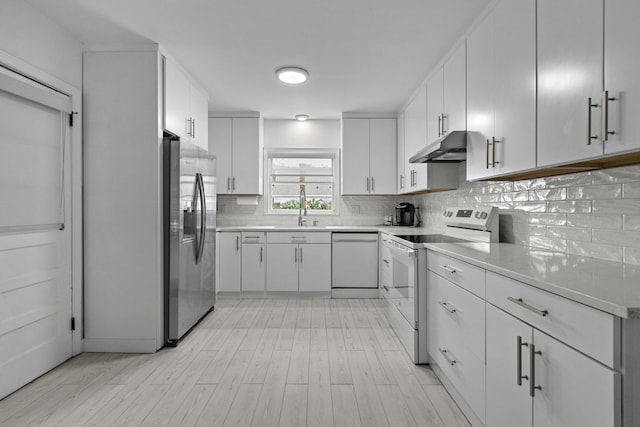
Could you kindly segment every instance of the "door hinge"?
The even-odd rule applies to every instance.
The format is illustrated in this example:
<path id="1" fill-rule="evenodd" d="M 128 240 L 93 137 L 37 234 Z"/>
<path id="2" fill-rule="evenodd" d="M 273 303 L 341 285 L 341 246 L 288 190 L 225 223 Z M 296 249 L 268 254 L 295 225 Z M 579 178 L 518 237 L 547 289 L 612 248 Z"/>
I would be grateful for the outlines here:
<path id="1" fill-rule="evenodd" d="M 74 331 L 75 331 L 76 327 L 75 329 L 75 317 L 72 317 L 71 320 L 71 330 Z"/>

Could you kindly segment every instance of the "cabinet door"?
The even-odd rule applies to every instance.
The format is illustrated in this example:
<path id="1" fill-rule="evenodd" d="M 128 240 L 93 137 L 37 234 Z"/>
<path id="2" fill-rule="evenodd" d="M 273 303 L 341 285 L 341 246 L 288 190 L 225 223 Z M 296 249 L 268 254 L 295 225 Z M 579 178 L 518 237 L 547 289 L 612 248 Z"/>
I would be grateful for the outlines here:
<path id="1" fill-rule="evenodd" d="M 217 167 L 216 171 L 217 179 L 217 190 L 218 194 L 231 194 L 231 186 L 232 172 L 231 168 L 232 162 L 232 134 L 232 118 L 211 118 L 209 121 L 209 150 L 217 156 Z"/>
<path id="2" fill-rule="evenodd" d="M 605 0 L 605 90 L 609 90 L 609 97 L 615 97 L 616 101 L 609 101 L 609 130 L 616 133 L 609 136 L 604 148 L 606 154 L 640 149 L 640 119 L 640 60 L 640 56 L 632 53 L 634 41 L 640 40 L 640 27 L 637 23 L 640 12 L 640 2 L 624 0 Z"/>
<path id="3" fill-rule="evenodd" d="M 427 82 L 427 137 L 426 141 L 428 145 L 436 140 L 441 136 L 443 115 L 444 111 L 444 84 L 443 69 L 441 66 L 431 77 Z"/>
<path id="4" fill-rule="evenodd" d="M 369 194 L 370 190 L 369 157 L 369 144 L 370 132 L 368 119 L 343 119 L 342 124 L 342 166 L 341 170 L 342 188 L 342 194 L 355 195 Z"/>
<path id="5" fill-rule="evenodd" d="M 401 194 L 406 192 L 406 177 L 405 173 L 406 163 L 405 157 L 404 124 L 404 111 L 398 114 L 397 125 L 397 182 L 397 194 Z"/>
<path id="6" fill-rule="evenodd" d="M 423 85 L 415 97 L 410 103 L 405 110 L 405 153 L 407 160 L 414 155 L 417 151 L 426 146 L 427 142 L 427 98 L 426 85 Z M 409 184 L 408 191 L 411 192 L 427 189 L 427 165 L 423 164 L 408 164 L 409 172 L 407 176 Z"/>
<path id="7" fill-rule="evenodd" d="M 451 131 L 466 130 L 466 45 L 463 41 L 456 49 L 453 54 L 444 65 L 443 70 L 443 112 L 445 116 L 443 119 L 443 134 Z"/>
<path id="8" fill-rule="evenodd" d="M 538 0 L 538 38 L 537 42 L 538 58 L 538 166 L 547 166 L 600 156 L 603 152 L 600 129 L 600 107 L 589 107 L 587 99 L 591 98 L 593 104 L 600 104 L 603 79 L 603 0 Z M 588 118 L 591 114 L 591 129 L 587 131 Z"/>
<path id="9" fill-rule="evenodd" d="M 536 165 L 535 101 L 536 81 L 535 0 L 511 0 L 498 3 L 495 10 L 495 83 L 495 137 L 498 142 L 491 148 L 495 154 L 494 164 L 490 171 L 492 176 L 533 169 Z"/>
<path id="10" fill-rule="evenodd" d="M 299 250 L 297 244 L 269 244 L 267 257 L 268 261 L 267 274 L 267 291 L 287 291 L 298 292 L 298 278 Z"/>
<path id="11" fill-rule="evenodd" d="M 495 73 L 494 68 L 495 56 L 494 29 L 495 23 L 494 14 L 490 13 L 470 35 L 467 40 L 467 128 L 468 132 L 467 149 L 467 180 L 481 179 L 489 174 L 490 161 L 489 142 L 494 135 L 494 98 L 496 85 L 494 79 Z"/>
<path id="12" fill-rule="evenodd" d="M 241 292 L 241 254 L 240 233 L 234 233 L 222 232 L 218 234 L 218 273 L 219 271 L 218 291 L 223 292 Z"/>
<path id="13" fill-rule="evenodd" d="M 561 426 L 601 427 L 620 425 L 621 417 L 621 389 L 620 374 L 602 365 L 543 333 L 534 330 L 535 351 L 541 353 L 535 355 L 535 385 L 542 387 L 534 393 L 533 410 L 534 427 Z"/>
<path id="14" fill-rule="evenodd" d="M 264 291 L 265 287 L 266 257 L 265 257 L 265 244 L 242 244 L 242 266 L 241 291 Z"/>
<path id="15" fill-rule="evenodd" d="M 165 58 L 165 128 L 171 132 L 182 138 L 190 139 L 188 132 L 190 85 L 188 78 L 178 66 L 171 60 Z"/>
<path id="16" fill-rule="evenodd" d="M 522 342 L 520 358 L 522 375 L 529 375 L 529 346 L 532 342 L 533 336 L 532 328 L 514 317 L 491 305 L 486 303 L 486 426 L 495 426 L 531 427 L 532 423 L 532 404 L 529 392 L 529 381 L 523 378 L 518 386 L 518 342 L 516 338 L 520 337 Z"/>
<path id="17" fill-rule="evenodd" d="M 232 168 L 231 188 L 234 194 L 262 194 L 261 182 L 262 182 L 263 161 L 262 152 L 260 145 L 260 119 L 256 118 L 233 118 L 233 145 Z"/>
<path id="18" fill-rule="evenodd" d="M 300 244 L 298 248 L 299 272 L 299 292 L 329 292 L 331 289 L 331 244 Z"/>
<path id="19" fill-rule="evenodd" d="M 206 150 L 208 149 L 208 95 L 203 91 L 192 85 L 190 87 L 190 116 L 193 121 L 192 132 L 193 132 L 192 137 L 193 143 Z"/>
<path id="20" fill-rule="evenodd" d="M 396 186 L 396 159 L 397 147 L 396 140 L 397 134 L 396 123 L 396 119 L 373 119 L 369 120 L 370 130 L 369 158 L 370 170 L 370 194 L 395 194 Z"/>

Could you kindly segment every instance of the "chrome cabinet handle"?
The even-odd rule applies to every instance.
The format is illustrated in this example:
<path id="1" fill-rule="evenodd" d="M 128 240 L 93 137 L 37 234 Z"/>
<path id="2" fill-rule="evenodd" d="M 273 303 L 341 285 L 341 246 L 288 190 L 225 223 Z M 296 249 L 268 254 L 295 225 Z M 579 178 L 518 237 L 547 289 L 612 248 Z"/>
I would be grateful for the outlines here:
<path id="1" fill-rule="evenodd" d="M 489 161 L 489 152 L 490 140 L 488 139 L 486 139 L 486 169 L 490 169 L 489 168 L 491 165 Z"/>
<path id="2" fill-rule="evenodd" d="M 195 119 L 192 118 L 192 137 L 195 138 L 196 138 L 196 131 L 195 133 L 196 128 Z"/>
<path id="3" fill-rule="evenodd" d="M 239 243 L 240 237 L 238 236 L 236 236 L 236 252 L 240 251 L 239 250 Z"/>
<path id="4" fill-rule="evenodd" d="M 442 135 L 442 130 L 441 132 L 442 126 L 442 115 L 439 115 L 438 118 L 438 137 L 441 137 Z"/>
<path id="5" fill-rule="evenodd" d="M 451 314 L 455 314 L 456 313 L 456 309 L 452 306 L 446 302 L 439 301 L 438 304 L 444 308 L 445 310 Z"/>
<path id="6" fill-rule="evenodd" d="M 532 305 L 525 303 L 522 298 L 516 298 L 509 296 L 507 299 L 512 302 L 522 307 L 539 315 L 543 317 L 545 317 L 549 314 L 548 310 L 544 309 L 542 310 L 532 306 Z"/>
<path id="7" fill-rule="evenodd" d="M 443 136 L 447 134 L 449 132 L 445 130 L 445 119 L 449 118 L 448 117 L 447 114 L 443 113 L 442 114 L 442 121 L 441 119 L 442 127 L 442 131 L 441 135 Z"/>
<path id="8" fill-rule="evenodd" d="M 245 239 L 258 239 L 261 237 L 259 236 L 244 236 Z"/>
<path id="9" fill-rule="evenodd" d="M 520 386 L 522 385 L 522 379 L 528 379 L 529 377 L 525 375 L 522 375 L 522 346 L 528 346 L 528 343 L 522 341 L 522 337 L 517 335 L 517 385 Z"/>
<path id="10" fill-rule="evenodd" d="M 602 138 L 603 142 L 607 142 L 610 135 L 615 135 L 615 131 L 609 131 L 609 102 L 618 100 L 614 97 L 609 97 L 609 92 L 605 89 L 602 96 L 602 105 L 603 109 L 602 114 L 602 132 L 603 136 Z"/>
<path id="11" fill-rule="evenodd" d="M 495 153 L 496 151 L 496 146 L 498 143 L 502 143 L 502 141 L 501 140 L 497 140 L 494 135 L 494 137 L 492 137 L 492 162 L 491 164 L 494 169 L 496 165 L 496 164 L 500 164 L 500 162 L 496 161 Z"/>
<path id="12" fill-rule="evenodd" d="M 368 178 L 367 176 L 366 181 L 366 191 L 369 192 L 370 190 L 369 176 Z"/>
<path id="13" fill-rule="evenodd" d="M 263 260 L 263 249 L 261 246 L 260 251 L 260 261 L 262 264 Z"/>
<path id="14" fill-rule="evenodd" d="M 371 177 L 371 191 L 374 192 L 375 190 L 375 182 L 374 177 Z"/>
<path id="15" fill-rule="evenodd" d="M 439 351 L 451 366 L 453 366 L 457 363 L 456 360 L 453 359 L 448 356 L 449 353 L 448 352 L 446 349 L 438 348 Z"/>
<path id="16" fill-rule="evenodd" d="M 227 180 L 227 191 L 230 191 L 231 189 L 230 183 L 231 179 L 231 177 L 228 177 Z"/>
<path id="17" fill-rule="evenodd" d="M 304 262 L 303 261 L 303 252 L 302 247 L 299 248 L 300 254 L 299 259 L 300 257 L 300 263 Z"/>
<path id="18" fill-rule="evenodd" d="M 297 247 L 295 248 L 294 249 L 294 262 L 297 263 L 298 261 L 297 256 L 298 258 L 297 254 L 297 250 L 298 251 Z"/>
<path id="19" fill-rule="evenodd" d="M 236 186 L 235 185 L 236 180 L 235 176 L 233 176 L 231 182 L 232 180 L 232 191 L 235 191 Z"/>
<path id="20" fill-rule="evenodd" d="M 535 397 L 535 390 L 542 390 L 542 387 L 539 385 L 535 385 L 535 355 L 540 355 L 543 353 L 540 351 L 536 351 L 534 344 L 530 344 L 530 368 L 529 383 L 530 381 L 529 388 L 529 393 L 531 397 Z"/>
<path id="21" fill-rule="evenodd" d="M 458 271 L 454 268 L 450 267 L 446 265 L 441 265 L 440 268 L 441 268 L 448 272 L 452 274 L 454 274 Z"/>
<path id="22" fill-rule="evenodd" d="M 596 108 L 600 105 L 592 103 L 592 99 L 590 96 L 588 99 L 587 127 L 587 138 L 586 145 L 591 145 L 591 141 L 598 138 L 598 136 L 591 136 L 592 118 L 592 111 L 591 113 L 592 108 Z"/>

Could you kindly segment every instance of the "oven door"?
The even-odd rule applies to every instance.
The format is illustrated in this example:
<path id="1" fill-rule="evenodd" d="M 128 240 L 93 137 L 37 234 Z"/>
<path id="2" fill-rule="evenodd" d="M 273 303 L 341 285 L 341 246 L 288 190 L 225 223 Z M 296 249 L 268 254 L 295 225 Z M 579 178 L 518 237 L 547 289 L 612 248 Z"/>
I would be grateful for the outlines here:
<path id="1" fill-rule="evenodd" d="M 416 329 L 415 302 L 417 275 L 417 250 L 406 248 L 390 247 L 391 259 L 391 280 L 388 285 L 387 295 L 389 300 L 409 324 L 411 328 Z"/>

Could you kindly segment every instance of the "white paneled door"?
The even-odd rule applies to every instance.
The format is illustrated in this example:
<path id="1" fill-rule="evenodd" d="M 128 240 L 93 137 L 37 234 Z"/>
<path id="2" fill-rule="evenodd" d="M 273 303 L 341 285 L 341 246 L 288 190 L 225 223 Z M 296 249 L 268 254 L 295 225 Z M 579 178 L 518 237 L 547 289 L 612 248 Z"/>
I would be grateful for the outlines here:
<path id="1" fill-rule="evenodd" d="M 72 356 L 71 303 L 71 259 L 70 194 L 70 162 L 68 113 L 71 109 L 69 98 L 0 68 L 0 177 L 0 399 L 61 363 Z"/>

